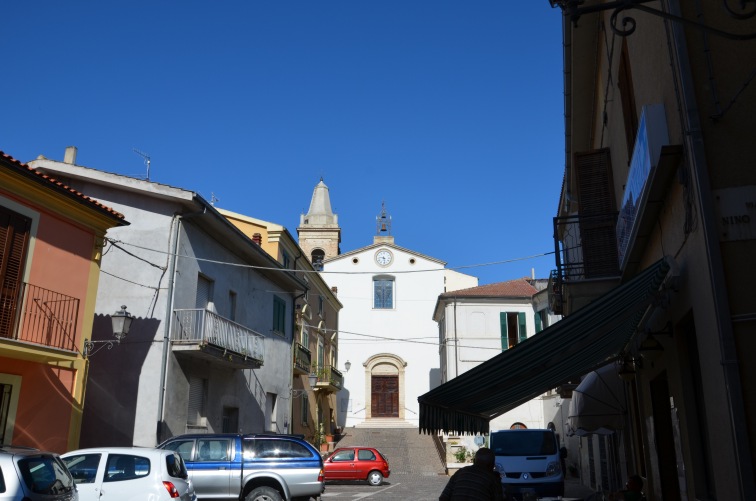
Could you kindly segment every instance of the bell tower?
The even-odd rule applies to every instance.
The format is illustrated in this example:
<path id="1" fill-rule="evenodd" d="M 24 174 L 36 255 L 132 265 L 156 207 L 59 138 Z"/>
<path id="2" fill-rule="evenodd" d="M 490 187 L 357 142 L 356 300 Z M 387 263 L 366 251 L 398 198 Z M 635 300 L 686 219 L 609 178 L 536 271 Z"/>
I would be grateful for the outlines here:
<path id="1" fill-rule="evenodd" d="M 376 217 L 376 233 L 374 237 L 374 244 L 379 243 L 385 243 L 394 244 L 394 238 L 391 234 L 391 216 L 386 212 L 385 201 L 383 201 L 380 215 Z"/>
<path id="2" fill-rule="evenodd" d="M 308 213 L 300 215 L 300 224 L 297 230 L 299 244 L 316 269 L 322 269 L 323 260 L 331 258 L 340 254 L 341 229 L 338 224 L 338 218 L 331 208 L 329 190 L 321 178 L 319 182 L 314 189 Z"/>

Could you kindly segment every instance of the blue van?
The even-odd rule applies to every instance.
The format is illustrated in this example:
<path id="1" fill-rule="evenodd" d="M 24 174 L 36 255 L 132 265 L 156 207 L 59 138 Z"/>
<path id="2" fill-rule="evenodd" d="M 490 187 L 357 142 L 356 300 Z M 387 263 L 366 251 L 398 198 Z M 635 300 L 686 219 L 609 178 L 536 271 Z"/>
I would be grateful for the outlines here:
<path id="1" fill-rule="evenodd" d="M 539 497 L 555 497 L 564 495 L 564 476 L 561 466 L 559 446 L 554 431 L 547 429 L 514 429 L 491 432 L 490 437 L 490 446 L 496 457 L 496 468 L 501 478 L 502 485 L 506 494 L 509 499 L 521 499 L 524 494 L 529 493 Z"/>

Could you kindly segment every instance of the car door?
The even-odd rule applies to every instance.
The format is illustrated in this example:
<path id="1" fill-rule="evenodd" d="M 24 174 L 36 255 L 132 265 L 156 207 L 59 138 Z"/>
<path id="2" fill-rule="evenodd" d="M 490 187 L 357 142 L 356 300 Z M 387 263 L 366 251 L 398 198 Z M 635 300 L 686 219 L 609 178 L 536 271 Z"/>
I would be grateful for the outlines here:
<path id="1" fill-rule="evenodd" d="M 231 459 L 233 451 L 231 439 L 227 438 L 206 437 L 197 439 L 194 458 L 191 464 L 185 460 L 187 468 L 191 473 L 190 475 L 196 492 L 199 497 L 222 498 L 238 498 L 240 485 L 237 480 L 232 490 L 231 482 L 233 474 Z"/>
<path id="2" fill-rule="evenodd" d="M 73 477 L 79 494 L 80 501 L 96 501 L 100 499 L 107 455 L 102 453 L 93 453 L 69 455 L 62 457 Z"/>
<path id="3" fill-rule="evenodd" d="M 342 449 L 335 452 L 328 460 L 329 464 L 326 468 L 326 478 L 329 480 L 347 480 L 355 478 L 354 467 L 355 469 L 355 450 L 350 448 L 351 449 Z"/>
<path id="4" fill-rule="evenodd" d="M 355 474 L 357 479 L 365 479 L 370 471 L 375 468 L 376 457 L 375 453 L 369 449 L 358 449 L 357 454 L 357 458 L 354 464 Z"/>

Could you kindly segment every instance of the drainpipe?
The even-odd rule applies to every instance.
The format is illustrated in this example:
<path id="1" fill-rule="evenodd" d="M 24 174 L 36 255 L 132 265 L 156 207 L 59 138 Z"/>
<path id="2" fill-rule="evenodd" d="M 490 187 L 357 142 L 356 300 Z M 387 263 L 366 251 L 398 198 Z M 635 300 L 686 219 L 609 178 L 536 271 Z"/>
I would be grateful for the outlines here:
<path id="1" fill-rule="evenodd" d="M 177 253 L 181 222 L 181 215 L 174 214 L 171 224 L 173 228 L 171 237 L 173 242 L 173 246 L 169 258 L 169 278 L 167 294 L 167 303 L 164 325 L 163 348 L 161 363 L 157 421 L 156 428 L 156 437 L 159 444 L 162 440 L 162 426 L 164 415 L 164 400 L 166 375 L 168 358 L 170 341 L 170 328 L 172 320 L 172 314 L 174 299 L 174 289 L 176 266 Z"/>
<path id="2" fill-rule="evenodd" d="M 454 337 L 455 351 L 455 378 L 459 375 L 458 365 L 459 365 L 458 343 L 457 326 L 457 301 L 454 297 L 453 310 Z"/>
<path id="3" fill-rule="evenodd" d="M 683 121 L 685 148 L 691 161 L 692 173 L 698 187 L 700 214 L 710 281 L 712 285 L 714 304 L 714 312 L 719 340 L 727 401 L 732 433 L 731 439 L 735 456 L 734 460 L 740 496 L 744 497 L 749 493 L 756 492 L 756 483 L 754 479 L 754 467 L 749 447 L 751 443 L 746 417 L 735 342 L 731 319 L 728 315 L 730 310 L 717 228 L 699 115 L 693 86 L 692 71 L 689 64 L 685 34 L 681 25 L 677 23 L 669 23 L 667 28 L 671 34 L 672 49 L 679 79 L 679 97 L 682 102 L 681 111 Z M 667 0 L 668 13 L 681 15 L 679 0 Z"/>

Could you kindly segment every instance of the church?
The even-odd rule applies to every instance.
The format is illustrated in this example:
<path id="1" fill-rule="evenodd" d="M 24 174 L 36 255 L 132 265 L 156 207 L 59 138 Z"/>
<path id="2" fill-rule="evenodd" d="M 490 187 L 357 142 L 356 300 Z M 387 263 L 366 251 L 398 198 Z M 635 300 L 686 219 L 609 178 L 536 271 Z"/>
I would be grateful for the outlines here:
<path id="1" fill-rule="evenodd" d="M 341 232 L 336 214 L 332 212 L 328 188 L 322 180 L 315 187 L 308 213 L 301 216 L 297 231 L 300 246 L 329 285 L 335 290 L 343 307 L 339 315 L 338 340 L 338 367 L 344 375 L 344 388 L 339 392 L 337 425 L 341 427 L 369 427 L 389 423 L 417 428 L 419 421 L 418 396 L 441 384 L 439 330 L 432 313 L 439 296 L 445 292 L 478 286 L 478 278 L 447 269 L 444 261 L 397 245 L 391 231 L 391 218 L 384 205 L 376 221 L 375 233 L 369 245 L 342 253 L 340 249 Z"/>

